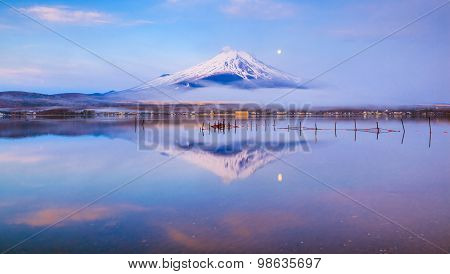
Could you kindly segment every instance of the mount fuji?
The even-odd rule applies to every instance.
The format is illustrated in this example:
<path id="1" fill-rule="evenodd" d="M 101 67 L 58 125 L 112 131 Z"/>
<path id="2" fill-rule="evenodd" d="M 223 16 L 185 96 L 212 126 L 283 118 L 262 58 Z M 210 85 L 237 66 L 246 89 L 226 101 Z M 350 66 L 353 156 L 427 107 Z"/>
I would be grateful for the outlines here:
<path id="1" fill-rule="evenodd" d="M 246 52 L 227 48 L 211 59 L 182 71 L 171 74 L 165 74 L 140 86 L 127 90 L 128 91 L 140 91 L 149 89 L 153 87 L 172 87 L 178 89 L 191 89 L 211 86 L 212 85 L 224 85 L 244 89 L 269 88 L 279 88 L 292 87 L 301 88 L 301 79 L 281 71 L 263 63 Z"/>
<path id="2" fill-rule="evenodd" d="M 0 108 L 36 108 L 69 107 L 75 108 L 111 106 L 121 105 L 138 102 L 160 102 L 171 101 L 175 98 L 184 102 L 237 102 L 254 102 L 260 100 L 273 100 L 274 94 L 279 93 L 286 89 L 305 89 L 301 84 L 301 79 L 267 65 L 255 58 L 247 52 L 226 48 L 209 60 L 182 71 L 171 74 L 164 74 L 159 77 L 139 86 L 121 91 L 112 91 L 105 93 L 88 94 L 74 93 L 64 93 L 51 95 L 18 91 L 0 92 Z M 185 92 L 196 89 L 200 92 Z M 268 89 L 273 92 L 261 92 Z M 240 93 L 233 92 L 240 88 Z M 164 90 L 164 92 L 154 92 L 159 91 Z"/>

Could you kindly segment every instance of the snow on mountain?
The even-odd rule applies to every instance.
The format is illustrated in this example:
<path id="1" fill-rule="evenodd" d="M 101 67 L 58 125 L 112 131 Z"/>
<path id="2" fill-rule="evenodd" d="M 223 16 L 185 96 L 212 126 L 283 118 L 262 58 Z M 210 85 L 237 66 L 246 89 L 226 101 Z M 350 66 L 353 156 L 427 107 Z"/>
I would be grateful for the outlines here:
<path id="1" fill-rule="evenodd" d="M 211 59 L 187 69 L 173 74 L 164 74 L 148 83 L 132 89 L 134 91 L 139 91 L 149 89 L 152 87 L 166 87 L 170 86 L 188 88 L 206 87 L 212 84 L 230 85 L 241 88 L 264 88 L 287 87 L 298 87 L 300 84 L 300 79 L 267 65 L 253 57 L 248 53 L 231 49 L 226 49 Z"/>

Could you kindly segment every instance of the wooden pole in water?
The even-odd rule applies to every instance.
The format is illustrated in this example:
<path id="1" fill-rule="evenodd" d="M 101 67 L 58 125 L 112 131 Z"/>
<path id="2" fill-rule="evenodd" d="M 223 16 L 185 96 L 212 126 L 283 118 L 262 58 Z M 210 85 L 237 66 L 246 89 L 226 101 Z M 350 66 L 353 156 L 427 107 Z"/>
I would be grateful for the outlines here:
<path id="1" fill-rule="evenodd" d="M 315 143 L 317 143 L 317 133 L 318 127 L 317 129 L 317 124 L 315 121 Z"/>
<path id="2" fill-rule="evenodd" d="M 315 122 L 315 143 L 317 143 L 317 125 Z"/>
<path id="3" fill-rule="evenodd" d="M 377 128 L 377 136 L 376 137 L 378 141 L 380 130 L 378 121 L 376 122 Z"/>
<path id="4" fill-rule="evenodd" d="M 405 129 L 403 119 L 401 119 L 402 127 L 403 128 L 403 132 L 405 132 Z"/>
<path id="5" fill-rule="evenodd" d="M 334 125 L 334 129 L 335 137 L 337 137 L 337 122 L 335 121 Z"/>
<path id="6" fill-rule="evenodd" d="M 429 131 L 429 147 L 431 147 L 431 138 L 432 134 L 431 123 L 431 119 L 432 118 L 428 117 Z"/>
<path id="7" fill-rule="evenodd" d="M 302 134 L 302 121 L 300 120 L 299 128 L 300 132 L 300 137 Z"/>
<path id="8" fill-rule="evenodd" d="M 354 131 L 357 131 L 357 127 L 356 120 L 354 120 Z"/>
<path id="9" fill-rule="evenodd" d="M 431 119 L 429 116 L 428 119 L 429 129 L 430 135 L 432 133 L 431 124 Z"/>

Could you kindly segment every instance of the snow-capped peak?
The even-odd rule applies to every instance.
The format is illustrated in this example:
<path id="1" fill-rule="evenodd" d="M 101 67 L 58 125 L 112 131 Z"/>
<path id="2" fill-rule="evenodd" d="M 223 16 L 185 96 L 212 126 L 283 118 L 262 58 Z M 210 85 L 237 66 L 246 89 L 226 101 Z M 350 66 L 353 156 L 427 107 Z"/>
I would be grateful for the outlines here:
<path id="1" fill-rule="evenodd" d="M 196 72 L 198 76 L 207 75 L 211 75 L 223 73 L 231 73 L 239 76 L 244 79 L 271 79 L 275 76 L 284 77 L 284 74 L 266 65 L 249 54 L 247 52 L 234 50 L 230 48 L 226 48 L 220 53 L 211 59 L 194 67 L 186 71 Z"/>
<path id="2" fill-rule="evenodd" d="M 219 54 L 204 62 L 182 71 L 168 75 L 166 74 L 153 80 L 148 83 L 137 88 L 139 90 L 160 86 L 171 86 L 173 85 L 193 88 L 206 86 L 210 82 L 229 85 L 234 85 L 242 88 L 296 86 L 300 83 L 299 79 L 265 64 L 246 52 L 236 50 L 226 47 Z"/>

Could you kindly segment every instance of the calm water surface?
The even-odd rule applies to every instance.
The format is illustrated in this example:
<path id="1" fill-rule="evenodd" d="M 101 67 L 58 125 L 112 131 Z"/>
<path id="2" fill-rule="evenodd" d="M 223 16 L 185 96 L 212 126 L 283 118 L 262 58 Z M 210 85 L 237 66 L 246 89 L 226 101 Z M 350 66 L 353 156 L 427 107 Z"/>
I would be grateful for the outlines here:
<path id="1" fill-rule="evenodd" d="M 154 118 L 143 123 L 134 119 L 0 120 L 0 250 L 15 253 L 440 253 L 450 250 L 450 176 L 449 162 L 450 142 L 450 122 L 433 118 L 431 141 L 427 120 L 405 119 L 406 134 L 402 135 L 402 126 L 400 120 L 379 120 L 380 134 L 376 135 L 376 120 L 357 120 L 359 130 L 355 133 L 353 120 L 338 120 L 336 133 L 333 119 L 309 118 L 301 124 L 310 129 L 298 130 L 299 120 L 276 119 L 275 126 L 273 120 L 241 120 L 236 122 L 239 127 L 220 131 L 208 130 L 207 125 L 218 120 L 175 120 Z M 117 190 L 83 210 L 66 217 L 111 190 Z M 9 250 L 15 244 L 49 226 L 49 229 Z M 199 130 L 204 122 L 205 131 Z"/>

